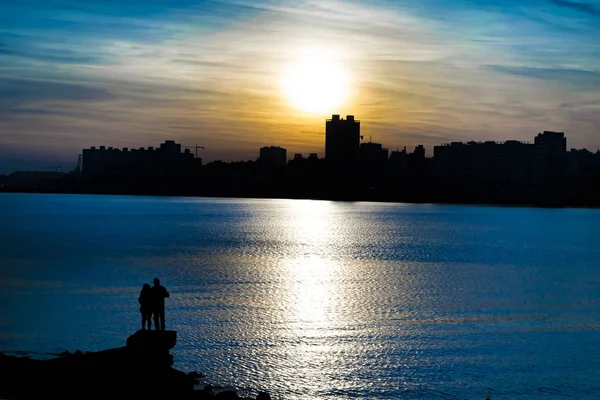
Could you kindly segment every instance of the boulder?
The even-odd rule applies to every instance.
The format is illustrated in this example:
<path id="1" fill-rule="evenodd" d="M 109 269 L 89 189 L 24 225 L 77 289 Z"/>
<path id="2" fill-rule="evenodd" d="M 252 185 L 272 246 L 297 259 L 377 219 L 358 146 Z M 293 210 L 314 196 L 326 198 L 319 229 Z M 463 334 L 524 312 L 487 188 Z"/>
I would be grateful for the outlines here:
<path id="1" fill-rule="evenodd" d="M 256 400 L 271 400 L 271 396 L 266 392 L 262 391 L 260 392 L 259 392 L 256 398 Z"/>
<path id="2" fill-rule="evenodd" d="M 164 331 L 139 330 L 129 337 L 126 342 L 127 347 L 137 352 L 159 352 L 171 350 L 176 344 L 177 335 L 175 331 L 168 330 Z"/>
<path id="3" fill-rule="evenodd" d="M 237 392 L 234 390 L 227 390 L 219 392 L 218 392 L 215 397 L 219 400 L 238 400 L 239 398 Z"/>

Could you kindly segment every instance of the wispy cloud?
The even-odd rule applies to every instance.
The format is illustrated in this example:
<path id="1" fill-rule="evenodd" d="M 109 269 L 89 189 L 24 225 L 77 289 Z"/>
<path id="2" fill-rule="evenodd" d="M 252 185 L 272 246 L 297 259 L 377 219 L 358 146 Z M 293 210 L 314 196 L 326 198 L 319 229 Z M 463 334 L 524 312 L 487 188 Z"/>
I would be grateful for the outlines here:
<path id="1" fill-rule="evenodd" d="M 490 65 L 485 67 L 491 70 L 503 73 L 527 77 L 557 81 L 566 84 L 571 84 L 592 90 L 600 90 L 600 71 L 591 71 L 579 69 L 557 68 L 513 67 L 515 66 Z"/>
<path id="2" fill-rule="evenodd" d="M 54 100 L 91 101 L 106 100 L 112 97 L 107 90 L 80 84 L 47 81 L 13 78 L 0 78 L 0 90 L 3 94 L 2 101 L 9 102 L 18 102 L 27 103 L 33 101 Z"/>
<path id="3" fill-rule="evenodd" d="M 563 7 L 568 8 L 575 11 L 588 14 L 595 16 L 600 16 L 600 7 L 599 7 L 588 2 L 573 1 L 567 0 L 549 0 L 553 3 L 559 6 Z"/>

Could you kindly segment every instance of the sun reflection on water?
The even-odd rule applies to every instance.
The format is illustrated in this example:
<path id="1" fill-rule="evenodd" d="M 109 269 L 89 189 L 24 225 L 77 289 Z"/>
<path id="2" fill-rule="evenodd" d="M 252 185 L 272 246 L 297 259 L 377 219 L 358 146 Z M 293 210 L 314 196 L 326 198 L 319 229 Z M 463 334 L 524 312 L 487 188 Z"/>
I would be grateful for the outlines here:
<path id="1" fill-rule="evenodd" d="M 315 391 L 324 387 L 316 382 L 323 382 L 325 376 L 335 373 L 336 369 L 342 367 L 343 359 L 332 352 L 336 334 L 344 324 L 338 313 L 342 306 L 343 288 L 339 279 L 345 268 L 336 255 L 336 230 L 339 226 L 341 216 L 335 213 L 330 202 L 320 201 L 293 201 L 287 203 L 282 216 L 286 222 L 285 234 L 296 247 L 294 257 L 281 259 L 278 264 L 279 274 L 285 286 L 285 299 L 281 299 L 285 315 L 281 315 L 281 320 L 285 322 L 285 328 L 279 333 L 283 336 L 279 340 L 289 343 L 281 355 L 279 363 L 296 366 L 296 376 L 290 378 L 297 382 L 298 389 L 313 386 Z M 297 393 L 302 396 L 308 393 Z"/>

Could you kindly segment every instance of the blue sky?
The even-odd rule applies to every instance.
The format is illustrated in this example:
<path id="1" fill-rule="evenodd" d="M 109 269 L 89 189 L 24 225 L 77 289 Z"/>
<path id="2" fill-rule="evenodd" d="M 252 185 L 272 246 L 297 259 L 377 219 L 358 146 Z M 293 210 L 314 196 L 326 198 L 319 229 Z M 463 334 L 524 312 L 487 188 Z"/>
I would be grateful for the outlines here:
<path id="1" fill-rule="evenodd" d="M 279 145 L 288 148 L 288 154 L 318 152 L 322 157 L 324 120 L 330 113 L 353 114 L 361 121 L 363 135 L 392 149 L 425 144 L 429 156 L 433 145 L 454 140 L 530 140 L 542 130 L 565 130 L 569 148 L 600 148 L 600 2 L 579 0 L 469 1 L 414 0 L 359 2 L 319 0 L 275 1 L 58 1 L 0 0 L 0 173 L 21 169 L 46 169 L 61 164 L 72 169 L 82 148 L 93 146 L 136 147 L 156 146 L 168 138 L 184 144 L 205 146 L 203 160 L 254 160 L 263 145 Z M 337 109 L 312 114 L 293 108 L 281 91 L 280 72 L 314 50 L 329 52 L 349 74 L 351 90 L 346 102 Z"/>

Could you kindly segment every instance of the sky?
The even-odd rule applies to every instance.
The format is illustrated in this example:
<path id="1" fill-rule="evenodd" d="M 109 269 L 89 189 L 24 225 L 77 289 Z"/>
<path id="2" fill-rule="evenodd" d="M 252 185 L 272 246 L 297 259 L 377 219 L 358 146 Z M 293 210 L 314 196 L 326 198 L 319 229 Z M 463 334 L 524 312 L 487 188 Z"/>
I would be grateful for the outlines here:
<path id="1" fill-rule="evenodd" d="M 363 140 L 381 143 L 391 150 L 424 144 L 430 157 L 434 145 L 454 141 L 515 140 L 530 141 L 543 130 L 565 131 L 569 148 L 587 148 L 594 151 L 600 147 L 600 0 L 401 0 L 395 1 L 265 0 L 197 1 L 185 0 L 89 0 L 67 1 L 33 0 L 0 0 L 0 173 L 32 169 L 74 169 L 81 149 L 99 145 L 135 148 L 157 146 L 167 139 L 189 146 L 203 146 L 199 153 L 204 162 L 256 160 L 261 146 L 283 146 L 291 159 L 295 153 L 324 155 L 325 120 L 333 114 L 354 115 L 360 121 Z"/>

